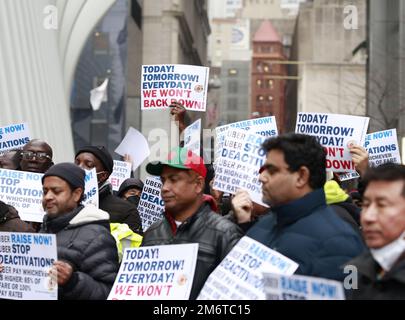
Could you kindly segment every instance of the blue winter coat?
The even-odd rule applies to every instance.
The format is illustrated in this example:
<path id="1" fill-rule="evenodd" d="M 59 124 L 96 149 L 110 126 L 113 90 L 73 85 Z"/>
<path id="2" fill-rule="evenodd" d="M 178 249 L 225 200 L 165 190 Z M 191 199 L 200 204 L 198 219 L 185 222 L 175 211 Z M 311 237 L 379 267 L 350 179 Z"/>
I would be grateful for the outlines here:
<path id="1" fill-rule="evenodd" d="M 365 246 L 359 234 L 355 232 L 351 226 L 340 218 L 326 203 L 324 189 L 318 189 L 303 197 L 288 204 L 272 208 L 272 212 L 261 219 L 247 232 L 248 236 L 279 252 L 299 264 L 296 274 L 332 279 L 342 281 L 346 275 L 343 272 L 343 265 L 350 260 L 363 252 Z"/>

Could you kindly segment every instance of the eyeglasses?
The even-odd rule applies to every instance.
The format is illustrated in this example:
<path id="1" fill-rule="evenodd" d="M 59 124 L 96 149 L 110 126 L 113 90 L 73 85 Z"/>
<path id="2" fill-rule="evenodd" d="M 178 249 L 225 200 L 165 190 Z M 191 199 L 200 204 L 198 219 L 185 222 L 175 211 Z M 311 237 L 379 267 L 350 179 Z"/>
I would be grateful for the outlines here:
<path id="1" fill-rule="evenodd" d="M 34 159 L 34 157 L 39 161 L 46 161 L 47 159 L 52 160 L 52 159 L 49 155 L 44 152 L 22 151 L 24 152 L 21 152 L 21 155 L 24 160 L 30 160 Z"/>

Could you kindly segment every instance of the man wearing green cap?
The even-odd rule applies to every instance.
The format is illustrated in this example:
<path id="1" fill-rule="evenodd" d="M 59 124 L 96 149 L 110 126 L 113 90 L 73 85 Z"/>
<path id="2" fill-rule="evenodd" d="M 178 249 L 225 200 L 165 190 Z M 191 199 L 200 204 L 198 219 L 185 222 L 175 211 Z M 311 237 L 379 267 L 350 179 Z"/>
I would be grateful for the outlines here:
<path id="1" fill-rule="evenodd" d="M 162 181 L 161 195 L 165 203 L 164 219 L 153 224 L 146 232 L 144 237 L 143 246 L 171 244 L 199 243 L 199 248 L 196 267 L 190 299 L 196 299 L 209 275 L 229 252 L 243 235 L 239 227 L 216 213 L 212 209 L 215 204 L 213 198 L 203 194 L 205 177 L 207 172 L 202 158 L 196 155 L 189 150 L 177 147 L 171 151 L 166 162 L 151 162 L 146 167 L 146 171 L 150 174 L 160 176 Z"/>

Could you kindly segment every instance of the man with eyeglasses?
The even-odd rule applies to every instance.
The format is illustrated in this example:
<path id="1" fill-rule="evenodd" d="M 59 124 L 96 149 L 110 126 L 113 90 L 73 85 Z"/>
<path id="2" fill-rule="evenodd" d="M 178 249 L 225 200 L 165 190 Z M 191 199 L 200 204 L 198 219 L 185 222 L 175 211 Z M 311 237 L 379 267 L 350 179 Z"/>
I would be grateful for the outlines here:
<path id="1" fill-rule="evenodd" d="M 107 149 L 103 146 L 85 146 L 78 150 L 75 157 L 75 164 L 86 170 L 90 170 L 96 168 L 99 190 L 99 207 L 110 214 L 110 222 L 115 223 L 126 223 L 132 231 L 141 235 L 143 234 L 142 227 L 142 222 L 136 207 L 130 203 L 114 195 L 112 191 L 112 187 L 108 180 L 113 170 L 113 160 Z"/>
<path id="2" fill-rule="evenodd" d="M 40 173 L 45 173 L 53 164 L 52 160 L 53 152 L 51 147 L 44 141 L 37 139 L 33 139 L 28 142 L 23 148 L 21 154 L 21 160 L 20 162 L 21 170 L 24 171 Z"/>
<path id="3" fill-rule="evenodd" d="M 323 187 L 326 179 L 326 155 L 322 146 L 317 142 L 315 137 L 298 134 L 286 134 L 273 138 L 267 139 L 262 146 L 266 153 L 266 162 L 260 170 L 260 180 L 262 184 L 263 201 L 271 206 L 272 213 L 265 216 L 261 219 L 247 232 L 248 236 L 281 253 L 299 264 L 296 274 L 332 279 L 342 281 L 345 277 L 342 266 L 348 261 L 361 253 L 365 248 L 360 235 L 337 215 L 326 203 Z M 244 206 L 245 210 L 251 210 L 249 206 Z"/>

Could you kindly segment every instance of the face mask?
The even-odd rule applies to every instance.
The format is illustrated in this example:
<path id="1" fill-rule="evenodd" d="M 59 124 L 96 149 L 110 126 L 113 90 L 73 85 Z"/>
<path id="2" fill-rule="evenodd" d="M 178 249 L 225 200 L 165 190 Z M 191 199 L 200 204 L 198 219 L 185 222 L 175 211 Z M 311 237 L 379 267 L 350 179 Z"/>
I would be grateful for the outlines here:
<path id="1" fill-rule="evenodd" d="M 405 252 L 405 232 L 403 232 L 399 238 L 387 245 L 381 248 L 377 249 L 369 249 L 373 257 L 378 263 L 385 271 L 389 271 L 392 267 L 397 261 L 400 256 Z"/>
<path id="2" fill-rule="evenodd" d="M 136 206 L 138 206 L 140 199 L 140 197 L 136 196 L 129 196 L 131 197 L 127 197 L 126 200 L 132 203 Z"/>

